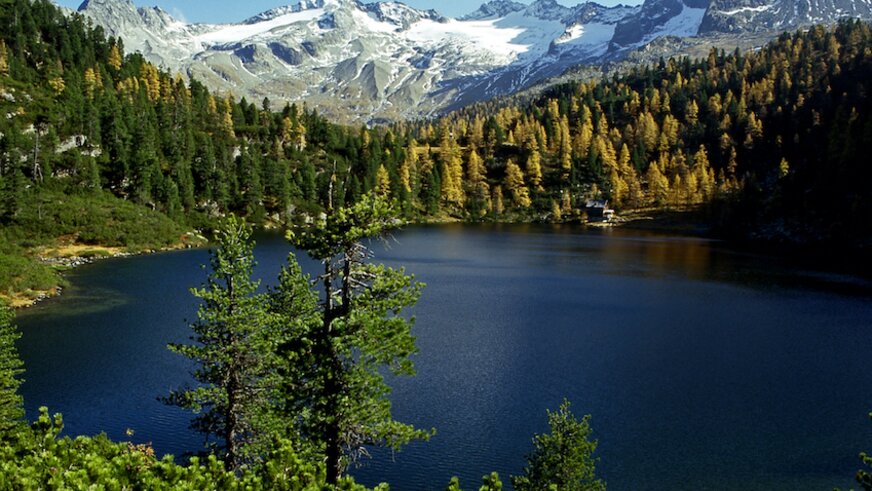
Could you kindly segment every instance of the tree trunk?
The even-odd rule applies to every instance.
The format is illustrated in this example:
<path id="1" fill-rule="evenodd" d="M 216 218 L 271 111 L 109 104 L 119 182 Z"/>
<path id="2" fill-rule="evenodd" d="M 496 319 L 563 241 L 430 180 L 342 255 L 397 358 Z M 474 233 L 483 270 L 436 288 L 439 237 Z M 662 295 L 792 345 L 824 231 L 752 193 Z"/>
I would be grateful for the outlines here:
<path id="1" fill-rule="evenodd" d="M 239 424 L 240 403 L 238 397 L 241 385 L 239 378 L 239 366 L 238 362 L 239 350 L 235 336 L 231 333 L 230 345 L 232 352 L 231 360 L 227 370 L 227 395 L 228 399 L 225 411 L 225 447 L 226 451 L 225 462 L 227 469 L 234 471 L 239 467 L 239 449 L 237 443 Z M 233 317 L 236 304 L 233 277 L 228 274 L 227 281 L 228 297 L 230 301 L 228 309 L 229 318 Z"/>
<path id="2" fill-rule="evenodd" d="M 333 287 L 334 271 L 329 260 L 325 262 L 324 288 L 325 292 L 325 309 L 324 313 L 322 339 L 324 354 L 329 361 L 324 387 L 324 394 L 326 402 L 326 410 L 329 420 L 327 425 L 325 437 L 326 469 L 327 473 L 326 480 L 328 484 L 335 485 L 340 477 L 342 472 L 341 463 L 341 446 L 338 404 L 339 400 L 339 385 L 336 380 L 337 374 L 335 370 L 336 362 L 336 357 L 331 343 L 332 337 L 333 322 L 339 313 L 337 307 L 333 301 Z"/>
<path id="3" fill-rule="evenodd" d="M 240 451 L 238 443 L 239 424 L 239 398 L 238 398 L 240 386 L 237 367 L 232 366 L 229 373 L 228 400 L 225 419 L 226 419 L 225 438 L 226 453 L 225 460 L 226 467 L 230 470 L 234 471 L 240 466 Z"/>

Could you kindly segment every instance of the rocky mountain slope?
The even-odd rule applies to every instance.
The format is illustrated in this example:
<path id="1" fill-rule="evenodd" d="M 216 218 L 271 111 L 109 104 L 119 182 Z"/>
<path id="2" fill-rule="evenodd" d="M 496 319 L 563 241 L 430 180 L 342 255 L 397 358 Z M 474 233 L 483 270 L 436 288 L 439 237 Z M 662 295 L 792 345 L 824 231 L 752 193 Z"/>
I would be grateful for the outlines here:
<path id="1" fill-rule="evenodd" d="M 130 0 L 86 0 L 78 10 L 124 42 L 126 49 L 140 51 L 152 62 L 197 78 L 212 88 L 259 101 L 266 96 L 277 106 L 289 101 L 303 101 L 341 119 L 376 122 L 419 117 L 495 96 L 512 93 L 578 65 L 618 60 L 660 38 L 708 36 L 712 43 L 734 47 L 736 33 L 777 31 L 814 23 L 830 23 L 843 16 L 872 18 L 872 0 L 645 0 L 641 6 L 606 7 L 590 2 L 567 8 L 551 0 L 536 0 L 530 6 L 509 0 L 492 0 L 460 19 L 445 18 L 433 10 L 421 11 L 396 2 L 363 3 L 357 0 L 308 0 L 267 11 L 236 24 L 184 24 L 157 7 L 137 9 Z"/>

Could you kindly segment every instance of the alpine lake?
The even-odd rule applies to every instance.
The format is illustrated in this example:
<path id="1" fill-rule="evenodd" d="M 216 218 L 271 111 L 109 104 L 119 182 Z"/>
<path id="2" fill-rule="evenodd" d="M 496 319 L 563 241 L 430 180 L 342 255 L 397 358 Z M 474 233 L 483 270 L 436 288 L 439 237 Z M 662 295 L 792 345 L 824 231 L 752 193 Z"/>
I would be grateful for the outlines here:
<path id="1" fill-rule="evenodd" d="M 378 450 L 351 474 L 367 486 L 386 481 L 395 490 L 441 490 L 455 474 L 464 488 L 477 489 L 482 475 L 496 470 L 509 490 L 509 475 L 521 474 L 533 435 L 547 430 L 546 409 L 555 410 L 566 397 L 578 417 L 590 413 L 594 437 L 599 440 L 597 473 L 611 490 L 769 489 L 814 490 L 853 487 L 859 452 L 872 450 L 872 282 L 845 270 L 834 272 L 795 260 L 737 250 L 717 241 L 621 229 L 587 230 L 572 226 L 518 225 L 444 225 L 412 227 L 396 232 L 390 242 L 373 244 L 375 261 L 402 267 L 428 285 L 413 310 L 419 353 L 413 357 L 418 375 L 391 380 L 394 417 L 438 432 L 430 441 L 411 444 L 400 453 Z M 187 342 L 199 302 L 188 290 L 205 282 L 209 251 L 201 249 L 98 261 L 68 273 L 72 285 L 60 296 L 19 313 L 17 321 L 23 336 L 18 345 L 26 366 L 23 394 L 30 419 L 41 405 L 64 415 L 66 435 L 106 433 L 113 439 L 152 443 L 157 453 L 177 455 L 201 448 L 204 438 L 188 429 L 190 413 L 162 404 L 157 398 L 190 383 L 190 362 L 166 349 L 168 342 Z M 256 235 L 257 276 L 272 285 L 291 248 L 280 233 Z M 305 271 L 317 275 L 319 264 L 300 256 Z"/>

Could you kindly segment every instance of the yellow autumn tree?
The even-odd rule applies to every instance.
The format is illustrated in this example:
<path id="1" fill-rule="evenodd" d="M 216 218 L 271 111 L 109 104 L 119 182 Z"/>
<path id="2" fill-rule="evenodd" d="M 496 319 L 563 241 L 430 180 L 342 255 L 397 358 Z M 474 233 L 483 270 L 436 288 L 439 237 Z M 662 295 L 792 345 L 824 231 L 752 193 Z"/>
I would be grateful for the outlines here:
<path id="1" fill-rule="evenodd" d="M 8 75 L 9 73 L 8 54 L 5 42 L 4 40 L 0 39 L 0 75 Z"/>
<path id="2" fill-rule="evenodd" d="M 469 197 L 476 209 L 479 213 L 483 213 L 490 208 L 490 188 L 486 178 L 486 170 L 482 160 L 474 148 L 471 148 L 467 160 L 467 182 L 469 190 Z"/>
<path id="3" fill-rule="evenodd" d="M 655 206 L 663 206 L 667 204 L 670 196 L 670 188 L 668 180 L 661 171 L 660 167 L 657 162 L 652 162 L 649 166 L 646 177 L 648 182 L 648 198 Z"/>
<path id="4" fill-rule="evenodd" d="M 114 44 L 110 49 L 107 62 L 109 66 L 113 68 L 116 72 L 120 70 L 122 65 L 122 56 L 119 48 L 117 44 Z"/>
<path id="5" fill-rule="evenodd" d="M 65 81 L 64 81 L 63 77 L 60 76 L 49 79 L 48 82 L 49 86 L 52 88 L 55 93 L 55 95 L 59 95 L 63 93 L 66 87 Z"/>
<path id="6" fill-rule="evenodd" d="M 572 213 L 572 204 L 571 193 L 566 190 L 561 190 L 561 209 L 562 215 L 566 216 Z"/>
<path id="7" fill-rule="evenodd" d="M 692 169 L 692 173 L 696 181 L 697 189 L 697 195 L 694 200 L 696 202 L 705 202 L 709 200 L 714 196 L 715 184 L 714 172 L 710 164 L 705 146 L 700 144 L 699 150 L 693 155 L 694 163 Z"/>
<path id="8" fill-rule="evenodd" d="M 492 205 L 491 207 L 492 211 L 495 215 L 501 215 L 504 211 L 503 192 L 501 186 L 498 185 L 493 188 L 492 199 L 491 201 Z"/>
<path id="9" fill-rule="evenodd" d="M 229 95 L 227 98 L 223 99 L 221 122 L 221 128 L 225 135 L 230 138 L 235 138 L 234 124 L 232 117 L 232 101 Z"/>
<path id="10" fill-rule="evenodd" d="M 562 211 L 560 206 L 556 200 L 551 200 L 551 218 L 553 222 L 559 222 L 563 219 L 562 215 Z"/>
<path id="11" fill-rule="evenodd" d="M 524 208 L 531 206 L 528 188 L 525 184 L 523 174 L 520 168 L 514 161 L 511 160 L 507 163 L 504 184 L 505 189 L 511 194 L 513 206 Z"/>
<path id="12" fill-rule="evenodd" d="M 530 150 L 526 162 L 526 169 L 527 179 L 530 184 L 535 190 L 540 191 L 542 190 L 541 181 L 542 183 L 542 178 L 541 157 L 538 144 L 535 139 L 531 139 L 529 143 Z"/>
<path id="13" fill-rule="evenodd" d="M 378 195 L 386 198 L 390 196 L 390 192 L 391 186 L 390 176 L 388 171 L 383 164 L 377 169 L 376 180 L 376 191 Z"/>
<path id="14" fill-rule="evenodd" d="M 441 198 L 443 203 L 447 206 L 459 209 L 463 207 L 465 200 L 465 195 L 463 189 L 463 175 L 462 160 L 459 147 L 456 142 L 447 130 L 443 130 L 443 136 L 440 145 L 440 156 L 442 163 L 441 174 Z"/>
<path id="15" fill-rule="evenodd" d="M 593 138 L 593 125 L 590 111 L 587 106 L 582 106 L 580 122 L 573 141 L 573 149 L 579 158 L 583 160 L 588 158 Z"/>

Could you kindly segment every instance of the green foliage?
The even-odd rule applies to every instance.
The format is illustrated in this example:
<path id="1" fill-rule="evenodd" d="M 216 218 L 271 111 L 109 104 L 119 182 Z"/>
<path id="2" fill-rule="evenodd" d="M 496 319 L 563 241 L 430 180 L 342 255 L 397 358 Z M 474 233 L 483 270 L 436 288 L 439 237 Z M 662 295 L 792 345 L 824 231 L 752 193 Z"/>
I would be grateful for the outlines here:
<path id="1" fill-rule="evenodd" d="M 28 197 L 22 210 L 14 222 L 14 230 L 8 234 L 26 244 L 48 244 L 58 237 L 75 237 L 78 243 L 127 248 L 132 251 L 160 249 L 178 244 L 186 233 L 185 229 L 162 214 L 102 192 L 86 196 L 45 189 Z"/>
<path id="2" fill-rule="evenodd" d="M 459 482 L 459 478 L 455 476 L 453 476 L 445 490 L 446 491 L 462 491 Z"/>
<path id="3" fill-rule="evenodd" d="M 493 472 L 489 475 L 483 476 L 482 481 L 482 485 L 479 489 L 479 491 L 501 491 L 503 486 L 497 472 Z"/>
<path id="4" fill-rule="evenodd" d="M 860 458 L 865 467 L 867 468 L 859 470 L 856 475 L 856 480 L 865 491 L 872 491 L 872 455 L 867 454 L 865 451 L 860 454 Z M 872 412 L 868 415 L 872 420 Z"/>
<path id="5" fill-rule="evenodd" d="M 549 489 L 564 491 L 605 491 L 605 483 L 595 476 L 596 459 L 592 456 L 597 446 L 597 440 L 590 440 L 591 430 L 589 425 L 590 415 L 585 415 L 579 422 L 571 412 L 569 401 L 565 400 L 556 412 L 548 411 L 550 433 L 537 435 L 533 439 L 533 452 L 527 456 L 528 463 L 522 476 L 512 476 L 513 487 L 519 491 L 539 491 Z"/>
<path id="6" fill-rule="evenodd" d="M 571 82 L 548 87 L 537 98 L 507 98 L 475 104 L 434 121 L 418 122 L 411 135 L 426 148 L 442 146 L 446 134 L 453 142 L 483 160 L 486 172 L 467 177 L 478 182 L 482 175 L 490 188 L 503 183 L 507 203 L 519 205 L 492 210 L 499 220 L 544 219 L 565 192 L 571 196 L 568 211 L 582 209 L 587 199 L 605 198 L 617 209 L 653 207 L 682 210 L 702 207 L 720 233 L 734 237 L 802 243 L 849 240 L 863 245 L 872 237 L 872 193 L 866 184 L 872 177 L 872 168 L 864 163 L 872 132 L 872 104 L 866 95 L 872 88 L 872 60 L 865 54 L 872 46 L 872 28 L 860 20 L 847 20 L 828 28 L 818 26 L 802 32 L 786 34 L 759 50 L 747 53 L 712 50 L 707 57 L 662 60 L 658 65 L 636 66 L 610 79 Z M 542 173 L 532 172 L 522 175 L 517 164 L 531 161 Z M 421 165 L 420 184 L 434 174 Z M 423 197 L 418 208 L 430 212 Z M 467 211 L 474 216 L 473 203 L 469 201 Z"/>
<path id="7" fill-rule="evenodd" d="M 86 196 L 43 187 L 22 197 L 22 207 L 8 223 L 0 227 L 0 295 L 10 296 L 36 291 L 45 291 L 66 283 L 54 268 L 39 261 L 35 249 L 58 246 L 59 238 L 64 242 L 119 247 L 132 251 L 154 250 L 174 246 L 189 239 L 185 229 L 160 213 L 115 197 L 108 193 L 98 192 Z"/>
<path id="8" fill-rule="evenodd" d="M 296 451 L 290 442 L 278 441 L 258 471 L 246 469 L 236 473 L 229 471 L 214 454 L 204 458 L 194 457 L 185 465 L 176 464 L 171 455 L 157 460 L 150 446 L 121 442 L 112 442 L 103 434 L 93 437 L 58 437 L 63 427 L 62 418 L 58 413 L 52 419 L 46 408 L 41 408 L 39 416 L 30 428 L 24 428 L 8 440 L 0 441 L 0 489 L 107 489 L 111 490 L 134 489 L 192 491 L 206 489 L 249 491 L 271 490 L 284 491 L 366 491 L 366 487 L 356 484 L 352 478 L 342 478 L 335 487 L 326 484 L 326 472 L 323 464 Z M 387 491 L 387 485 L 380 485 L 373 490 Z"/>
<path id="9" fill-rule="evenodd" d="M 245 463 L 256 460 L 264 438 L 271 438 L 274 421 L 270 416 L 269 405 L 277 384 L 273 375 L 276 362 L 274 354 L 276 339 L 267 315 L 265 295 L 256 293 L 259 283 L 251 279 L 254 263 L 251 229 L 241 220 L 232 216 L 220 223 L 216 236 L 217 246 L 211 253 L 211 271 L 205 288 L 191 290 L 193 294 L 202 300 L 197 321 L 192 326 L 194 344 L 183 345 L 173 344 L 170 349 L 198 363 L 193 377 L 202 385 L 195 388 L 172 393 L 166 401 L 197 413 L 193 426 L 204 434 L 219 438 L 228 468 L 235 470 Z"/>
<path id="10" fill-rule="evenodd" d="M 16 392 L 22 381 L 20 375 L 24 372 L 23 363 L 18 356 L 15 346 L 15 342 L 20 336 L 12 321 L 13 314 L 1 304 L 0 307 L 0 442 L 5 441 L 11 431 L 19 426 L 24 415 L 22 397 Z"/>
<path id="11" fill-rule="evenodd" d="M 286 396 L 295 413 L 290 415 L 299 421 L 301 435 L 326 456 L 329 482 L 333 482 L 362 452 L 366 445 L 382 445 L 397 450 L 412 439 L 427 439 L 430 433 L 396 421 L 391 418 L 390 389 L 384 379 L 383 369 L 387 367 L 394 375 L 410 375 L 414 373 L 410 356 L 417 351 L 411 331 L 413 320 L 403 317 L 403 310 L 417 302 L 423 286 L 403 271 L 366 263 L 370 255 L 362 240 L 381 236 L 398 223 L 391 207 L 382 199 L 369 194 L 353 205 L 329 211 L 324 220 L 296 234 L 288 234 L 295 245 L 323 262 L 321 305 L 316 319 L 307 319 L 292 330 L 293 334 L 284 347 L 290 378 Z M 288 285 L 284 281 L 278 292 L 287 298 L 302 290 L 303 284 Z M 302 300 L 311 305 L 315 297 L 307 293 Z"/>
<path id="12" fill-rule="evenodd" d="M 501 481 L 497 472 L 491 472 L 491 473 L 482 477 L 482 484 L 479 489 L 479 491 L 501 491 L 503 486 Z M 455 476 L 451 478 L 450 482 L 446 488 L 446 491 L 462 491 L 459 482 L 459 478 Z"/>
<path id="13" fill-rule="evenodd" d="M 64 282 L 59 276 L 57 271 L 50 267 L 22 254 L 6 254 L 0 251 L 0 294 L 6 294 L 10 296 L 15 293 L 25 293 L 31 291 L 44 291 Z"/>

